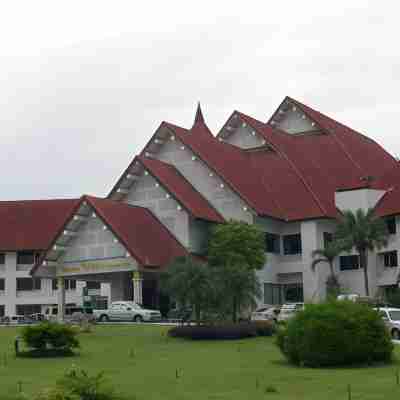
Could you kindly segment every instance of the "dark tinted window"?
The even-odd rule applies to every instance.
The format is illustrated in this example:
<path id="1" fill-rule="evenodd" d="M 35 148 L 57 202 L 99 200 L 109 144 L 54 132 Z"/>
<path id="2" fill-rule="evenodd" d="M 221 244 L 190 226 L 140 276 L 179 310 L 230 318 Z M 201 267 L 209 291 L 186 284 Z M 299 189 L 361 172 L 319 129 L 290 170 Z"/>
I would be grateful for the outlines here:
<path id="1" fill-rule="evenodd" d="M 101 282 L 88 281 L 87 283 L 86 281 L 86 285 L 87 289 L 100 289 L 101 287 Z"/>
<path id="2" fill-rule="evenodd" d="M 387 267 L 396 267 L 398 266 L 397 251 L 390 251 L 392 252 L 387 252 L 383 253 L 384 262 L 384 266 Z"/>
<path id="3" fill-rule="evenodd" d="M 4 291 L 5 289 L 5 279 L 1 278 L 3 279 L 0 279 L 0 291 Z"/>
<path id="4" fill-rule="evenodd" d="M 17 264 L 26 264 L 24 265 L 30 264 L 34 264 L 35 260 L 35 253 L 32 251 L 22 251 L 17 253 Z"/>
<path id="5" fill-rule="evenodd" d="M 283 237 L 283 241 L 284 253 L 286 255 L 301 254 L 302 252 L 301 235 L 299 234 L 295 234 L 291 235 L 287 235 Z"/>
<path id="6" fill-rule="evenodd" d="M 266 251 L 266 252 L 279 254 L 280 252 L 280 236 L 276 234 L 268 233 L 268 231 L 265 235 Z"/>
<path id="7" fill-rule="evenodd" d="M 394 217 L 390 217 L 386 219 L 386 224 L 389 234 L 396 234 L 396 218 Z"/>
<path id="8" fill-rule="evenodd" d="M 347 256 L 341 256 L 340 259 L 340 270 L 344 271 L 345 270 L 351 270 L 358 269 L 359 267 L 359 256 L 357 255 L 349 255 Z"/>
<path id="9" fill-rule="evenodd" d="M 17 291 L 25 291 L 40 290 L 41 288 L 41 279 L 39 278 L 17 278 Z"/>
<path id="10" fill-rule="evenodd" d="M 65 280 L 65 289 L 68 290 L 75 290 L 76 288 L 76 280 L 72 280 L 69 279 Z"/>
<path id="11" fill-rule="evenodd" d="M 0 265 L 4 265 L 5 263 L 5 253 L 0 253 Z"/>
<path id="12" fill-rule="evenodd" d="M 328 232 L 324 232 L 323 234 L 324 248 L 326 248 L 329 243 L 333 241 L 333 234 Z"/>

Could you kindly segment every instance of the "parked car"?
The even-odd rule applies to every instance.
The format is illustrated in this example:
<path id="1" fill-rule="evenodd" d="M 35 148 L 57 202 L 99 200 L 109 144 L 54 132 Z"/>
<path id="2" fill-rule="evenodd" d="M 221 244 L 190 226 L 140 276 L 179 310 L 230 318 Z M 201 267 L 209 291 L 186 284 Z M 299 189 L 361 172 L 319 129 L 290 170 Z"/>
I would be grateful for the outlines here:
<path id="1" fill-rule="evenodd" d="M 174 308 L 169 311 L 167 316 L 168 320 L 182 322 L 182 323 L 190 321 L 192 317 L 193 311 L 193 309 L 189 307 L 180 307 L 182 308 L 176 307 L 178 308 Z"/>
<path id="2" fill-rule="evenodd" d="M 28 316 L 22 315 L 13 315 L 9 316 L 6 316 L 2 318 L 2 323 L 7 324 L 13 325 L 20 324 L 31 324 L 35 322 L 35 321 Z"/>
<path id="3" fill-rule="evenodd" d="M 379 313 L 384 321 L 393 339 L 400 340 L 400 309 L 398 308 L 375 308 Z"/>
<path id="4" fill-rule="evenodd" d="M 252 311 L 251 317 L 251 321 L 272 320 L 276 322 L 280 311 L 279 307 L 268 306 L 264 306 L 264 307 L 259 308 L 253 312 Z"/>
<path id="5" fill-rule="evenodd" d="M 280 312 L 277 318 L 278 322 L 290 320 L 288 319 L 292 318 L 295 314 L 295 313 L 304 309 L 304 303 L 287 303 L 281 306 Z"/>
<path id="6" fill-rule="evenodd" d="M 142 321 L 151 322 L 161 321 L 161 315 L 160 311 L 156 310 L 145 309 L 141 306 L 133 302 L 123 301 L 112 302 L 109 309 L 105 310 L 93 310 L 93 313 L 96 319 L 97 320 L 102 322 L 113 321 L 125 321 L 144 322 Z"/>

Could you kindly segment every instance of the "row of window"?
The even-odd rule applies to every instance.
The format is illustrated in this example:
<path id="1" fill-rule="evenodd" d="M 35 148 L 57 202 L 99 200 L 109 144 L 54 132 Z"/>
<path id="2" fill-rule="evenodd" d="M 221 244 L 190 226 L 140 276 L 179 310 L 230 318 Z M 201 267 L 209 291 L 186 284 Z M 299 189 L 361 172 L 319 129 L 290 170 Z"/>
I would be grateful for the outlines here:
<path id="1" fill-rule="evenodd" d="M 347 255 L 345 256 L 340 256 L 340 271 L 359 269 L 360 265 L 359 255 Z M 385 252 L 380 255 L 383 257 L 383 265 L 386 267 L 398 267 L 398 260 L 397 251 L 388 251 L 390 252 Z"/>
<path id="2" fill-rule="evenodd" d="M 17 291 L 26 291 L 41 290 L 41 278 L 17 278 L 16 281 Z M 65 280 L 65 290 L 76 290 L 76 280 Z M 1 277 L 0 282 L 0 291 L 5 291 L 5 279 Z M 52 283 L 52 290 L 58 290 L 57 280 L 53 278 Z"/>
<path id="3" fill-rule="evenodd" d="M 20 265 L 31 265 L 38 261 L 40 254 L 33 251 L 19 251 L 21 252 L 17 252 L 17 264 Z M 5 253 L 0 253 L 0 265 L 4 265 L 5 263 Z"/>
<path id="4" fill-rule="evenodd" d="M 288 255 L 301 254 L 302 250 L 301 235 L 299 234 L 293 234 L 289 235 L 285 235 L 282 237 L 283 247 L 283 254 Z M 265 244 L 266 252 L 278 254 L 282 253 L 281 252 L 281 239 L 280 235 L 275 234 L 266 232 L 265 237 Z"/>

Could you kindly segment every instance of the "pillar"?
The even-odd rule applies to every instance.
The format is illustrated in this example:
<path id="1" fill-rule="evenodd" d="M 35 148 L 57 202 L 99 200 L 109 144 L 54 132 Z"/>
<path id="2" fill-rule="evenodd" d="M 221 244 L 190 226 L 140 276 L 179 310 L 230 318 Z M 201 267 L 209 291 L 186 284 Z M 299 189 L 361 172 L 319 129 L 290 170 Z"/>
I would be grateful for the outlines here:
<path id="1" fill-rule="evenodd" d="M 138 304 L 143 304 L 142 286 L 143 280 L 139 271 L 134 271 L 132 275 L 133 287 L 133 301 Z"/>
<path id="2" fill-rule="evenodd" d="M 64 277 L 58 277 L 58 288 L 57 292 L 58 310 L 58 314 L 57 318 L 59 322 L 63 322 L 64 321 L 65 311 L 65 281 Z"/>
<path id="3" fill-rule="evenodd" d="M 1 300 L 5 300 L 5 315 L 11 316 L 16 314 L 17 289 L 16 285 L 17 271 L 17 253 L 13 252 L 14 253 L 6 253 L 5 260 L 5 276 L 4 274 L 5 282 L 5 297 Z"/>

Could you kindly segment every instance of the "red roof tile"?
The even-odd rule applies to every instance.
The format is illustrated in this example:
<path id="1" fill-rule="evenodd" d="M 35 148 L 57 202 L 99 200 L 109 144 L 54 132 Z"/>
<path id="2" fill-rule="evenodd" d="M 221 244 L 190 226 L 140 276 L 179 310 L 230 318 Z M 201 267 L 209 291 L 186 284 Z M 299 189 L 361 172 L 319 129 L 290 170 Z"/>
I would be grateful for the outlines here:
<path id="1" fill-rule="evenodd" d="M 174 166 L 158 160 L 140 156 L 136 158 L 162 185 L 166 187 L 169 192 L 194 216 L 201 219 L 222 223 L 224 219 L 209 203 L 199 192 L 195 190 L 191 184 L 184 178 Z"/>
<path id="2" fill-rule="evenodd" d="M 18 201 L 0 201 L 0 251 L 35 250 L 43 250 L 47 248 L 51 241 L 53 236 L 60 228 L 71 211 L 78 202 L 78 199 L 64 199 L 59 200 L 40 200 Z"/>

